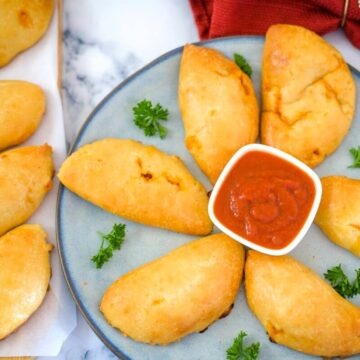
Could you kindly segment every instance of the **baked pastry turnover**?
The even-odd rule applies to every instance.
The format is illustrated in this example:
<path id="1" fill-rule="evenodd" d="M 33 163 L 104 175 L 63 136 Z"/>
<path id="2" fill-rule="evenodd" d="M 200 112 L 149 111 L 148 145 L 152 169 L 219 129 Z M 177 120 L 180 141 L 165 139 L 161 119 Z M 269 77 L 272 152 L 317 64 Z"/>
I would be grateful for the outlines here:
<path id="1" fill-rule="evenodd" d="M 321 179 L 323 192 L 321 202 L 315 220 L 316 223 L 334 243 L 350 251 L 354 254 L 360 257 L 360 180 L 347 178 L 342 176 L 329 176 Z"/>
<path id="2" fill-rule="evenodd" d="M 244 261 L 244 251 L 242 245 L 223 234 L 217 234 L 193 241 L 172 251 L 166 255 L 126 274 L 114 282 L 106 291 L 101 302 L 100 309 L 108 322 L 124 334 L 137 341 L 153 344 L 165 345 L 175 341 L 191 333 L 202 331 L 224 314 L 228 313 L 234 301 L 239 288 L 242 277 Z"/>
<path id="3" fill-rule="evenodd" d="M 58 176 L 62 184 L 81 197 L 106 210 L 130 220 L 179 232 L 198 235 L 211 233 L 212 225 L 207 212 L 208 197 L 205 189 L 191 174 L 179 158 L 162 152 L 153 146 L 147 146 L 133 140 L 108 138 L 83 146 L 66 159 L 59 172 Z"/>
<path id="4" fill-rule="evenodd" d="M 271 340 L 277 343 L 308 354 L 327 357 L 337 357 L 350 356 L 360 352 L 360 309 L 340 296 L 334 289 L 316 274 L 304 265 L 289 256 L 276 257 L 263 254 L 253 251 L 249 251 L 245 266 L 245 285 L 246 295 L 249 307 L 265 328 Z"/>
<path id="5" fill-rule="evenodd" d="M 349 130 L 354 115 L 355 99 L 355 85 L 350 71 L 341 54 L 318 35 L 302 27 L 290 25 L 274 25 L 269 28 L 266 37 L 263 58 L 262 85 L 262 99 L 263 103 L 261 133 L 261 139 L 262 143 L 276 147 L 296 157 L 311 167 L 317 166 L 330 154 L 335 151 Z"/>
<path id="6" fill-rule="evenodd" d="M 42 302 L 48 289 L 51 272 L 50 267 L 50 252 L 54 246 L 46 242 L 47 233 L 38 225 L 22 225 L 0 237 L 0 340 L 4 338 L 14 331 L 25 322 L 38 308 Z"/>
<path id="7" fill-rule="evenodd" d="M 185 45 L 183 52 L 180 69 L 179 86 L 179 103 L 186 134 L 185 141 L 188 149 L 202 170 L 208 177 L 212 183 L 215 183 L 219 175 L 233 154 L 244 145 L 255 142 L 258 134 L 258 105 L 254 89 L 250 78 L 232 61 L 228 59 L 218 51 L 193 45 Z"/>
<path id="8" fill-rule="evenodd" d="M 0 153 L 0 235 L 17 226 L 25 222 L 35 211 L 39 206 L 47 193 L 52 187 L 53 166 L 52 155 L 52 148 L 46 144 L 41 146 L 30 146 L 17 148 Z"/>
<path id="9" fill-rule="evenodd" d="M 0 20 L 0 67 L 4 66 L 8 63 L 19 53 L 32 46 L 41 38 L 48 28 L 54 9 L 54 0 L 0 0 L 0 11 L 1 15 Z"/>
<path id="10" fill-rule="evenodd" d="M 0 150 L 22 143 L 34 133 L 38 127 L 45 111 L 45 95 L 41 88 L 35 84 L 23 81 L 10 81 L 4 80 L 0 82 Z"/>

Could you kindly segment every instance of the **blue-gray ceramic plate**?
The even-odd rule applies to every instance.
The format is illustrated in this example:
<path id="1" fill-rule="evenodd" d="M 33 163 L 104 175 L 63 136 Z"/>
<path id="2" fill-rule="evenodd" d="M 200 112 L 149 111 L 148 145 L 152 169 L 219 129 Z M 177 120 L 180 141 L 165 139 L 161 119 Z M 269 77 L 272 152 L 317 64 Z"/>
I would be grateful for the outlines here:
<path id="1" fill-rule="evenodd" d="M 104 343 L 120 358 L 136 360 L 190 360 L 194 359 L 217 360 L 226 358 L 226 350 L 241 329 L 249 333 L 248 342 L 261 341 L 261 359 L 303 359 L 308 356 L 270 342 L 263 328 L 248 308 L 242 286 L 230 315 L 217 321 L 204 332 L 190 335 L 178 342 L 165 347 L 142 344 L 125 337 L 107 323 L 99 311 L 99 303 L 107 287 L 120 276 L 151 260 L 155 259 L 177 247 L 190 241 L 193 237 L 142 225 L 116 217 L 87 202 L 60 186 L 58 204 L 58 244 L 64 272 L 72 294 L 80 310 L 91 326 Z M 96 108 L 86 121 L 73 146 L 72 152 L 83 145 L 105 137 L 133 138 L 147 144 L 151 144 L 168 153 L 179 155 L 194 175 L 210 190 L 210 184 L 198 168 L 184 145 L 184 131 L 178 105 L 177 95 L 179 64 L 182 52 L 182 47 L 160 57 L 115 88 Z M 359 264 L 359 260 L 348 252 L 330 242 L 314 224 L 306 237 L 291 255 L 313 268 L 318 274 L 323 274 L 328 268 L 341 263 L 350 274 Z M 145 137 L 141 131 L 132 124 L 132 107 L 144 97 L 169 109 L 168 135 L 164 141 L 154 137 Z M 231 58 L 234 52 L 242 53 L 249 61 L 254 71 L 252 77 L 259 99 L 260 77 L 263 43 L 263 37 L 231 37 L 204 42 L 202 45 L 220 50 Z M 351 161 L 348 148 L 359 145 L 360 120 L 358 108 L 351 130 L 338 150 L 321 164 L 315 171 L 320 175 L 341 174 L 352 177 L 360 177 L 360 170 L 346 168 Z M 116 222 L 126 223 L 127 229 L 126 240 L 121 250 L 116 252 L 111 260 L 99 271 L 89 259 L 99 250 L 99 239 L 97 231 L 108 232 Z M 353 71 L 358 89 L 360 81 L 359 74 Z"/>

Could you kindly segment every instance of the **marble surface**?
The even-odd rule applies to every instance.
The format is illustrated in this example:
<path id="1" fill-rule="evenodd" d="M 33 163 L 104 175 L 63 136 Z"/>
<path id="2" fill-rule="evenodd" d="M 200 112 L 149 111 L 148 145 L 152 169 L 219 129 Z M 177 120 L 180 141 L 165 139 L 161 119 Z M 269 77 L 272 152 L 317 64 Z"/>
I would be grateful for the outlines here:
<path id="1" fill-rule="evenodd" d="M 165 52 L 189 42 L 198 41 L 198 35 L 187 0 L 158 0 L 154 1 L 142 0 L 108 0 L 104 1 L 90 0 L 63 0 L 64 9 L 63 20 L 63 98 L 66 138 L 68 146 L 72 143 L 79 129 L 89 114 L 104 96 L 114 87 L 131 74 L 153 59 Z M 65 343 L 57 359 L 65 360 L 90 359 L 111 359 L 116 358 L 99 340 L 78 312 L 78 326 Z M 351 46 L 341 31 L 326 35 L 326 39 L 332 43 L 341 51 L 348 62 L 360 70 L 360 51 Z M 56 358 L 41 358 L 50 360 Z"/>
<path id="2" fill-rule="evenodd" d="M 81 125 L 92 110 L 103 97 L 113 88 L 132 73 L 163 53 L 180 46 L 187 42 L 198 41 L 198 36 L 189 6 L 186 0 L 160 0 L 152 1 L 140 0 L 135 2 L 130 0 L 108 0 L 101 2 L 94 0 L 64 0 L 63 41 L 63 87 L 66 135 L 68 143 L 72 142 Z"/>

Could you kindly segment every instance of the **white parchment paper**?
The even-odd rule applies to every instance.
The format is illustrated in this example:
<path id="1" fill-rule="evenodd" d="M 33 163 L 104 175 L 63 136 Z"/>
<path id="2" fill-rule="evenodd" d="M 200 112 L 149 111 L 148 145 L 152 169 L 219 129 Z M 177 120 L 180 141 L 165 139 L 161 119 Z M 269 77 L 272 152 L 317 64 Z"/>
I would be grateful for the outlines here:
<path id="1" fill-rule="evenodd" d="M 61 269 L 56 243 L 55 223 L 58 182 L 55 176 L 53 189 L 48 194 L 38 210 L 28 221 L 28 223 L 38 223 L 48 232 L 48 239 L 55 247 L 51 254 L 52 276 L 49 290 L 41 306 L 26 323 L 15 332 L 0 342 L 0 356 L 56 356 L 59 352 L 63 343 L 76 325 L 76 309 L 66 285 Z M 20 146 L 29 145 L 40 145 L 46 143 L 52 146 L 56 171 L 66 156 L 63 116 L 60 95 L 57 87 L 58 69 L 58 12 L 56 8 L 49 28 L 44 37 L 34 46 L 18 56 L 8 65 L 0 69 L 0 80 L 25 80 L 38 84 L 46 93 L 46 113 L 38 130 L 30 139 Z"/>

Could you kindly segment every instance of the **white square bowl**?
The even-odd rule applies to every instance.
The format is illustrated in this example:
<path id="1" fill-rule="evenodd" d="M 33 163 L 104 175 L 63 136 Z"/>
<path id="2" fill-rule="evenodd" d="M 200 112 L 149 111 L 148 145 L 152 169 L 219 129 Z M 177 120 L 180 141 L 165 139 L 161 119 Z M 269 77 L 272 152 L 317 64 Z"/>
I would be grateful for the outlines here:
<path id="1" fill-rule="evenodd" d="M 285 255 L 294 249 L 300 242 L 302 240 L 309 229 L 314 219 L 320 203 L 322 192 L 322 187 L 320 179 L 314 171 L 302 162 L 294 157 L 278 149 L 262 144 L 249 144 L 239 149 L 233 156 L 224 168 L 215 184 L 210 197 L 208 208 L 209 215 L 211 220 L 219 229 L 230 237 L 250 248 L 263 253 L 276 256 Z M 290 243 L 283 248 L 279 249 L 270 249 L 257 244 L 235 233 L 224 225 L 215 215 L 214 210 L 214 202 L 223 183 L 232 168 L 238 161 L 242 157 L 247 153 L 254 151 L 258 151 L 268 153 L 284 160 L 290 163 L 305 172 L 313 181 L 315 188 L 315 194 L 313 203 L 307 218 L 299 232 Z"/>

